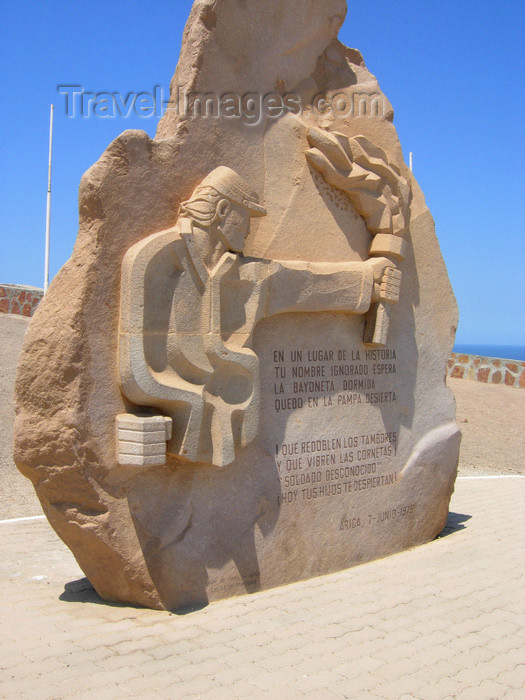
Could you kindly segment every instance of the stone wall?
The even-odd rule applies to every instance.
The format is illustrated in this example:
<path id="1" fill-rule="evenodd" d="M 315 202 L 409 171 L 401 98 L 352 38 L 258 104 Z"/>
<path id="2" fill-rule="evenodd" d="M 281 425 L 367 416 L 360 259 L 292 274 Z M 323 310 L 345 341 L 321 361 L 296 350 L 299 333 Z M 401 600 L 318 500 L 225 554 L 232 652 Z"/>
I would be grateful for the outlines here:
<path id="1" fill-rule="evenodd" d="M 15 285 L 0 285 L 0 313 L 6 313 L 20 315 L 28 317 L 32 316 L 43 295 L 43 290 L 38 288 Z"/>
<path id="2" fill-rule="evenodd" d="M 525 362 L 462 354 L 456 353 L 452 353 L 451 357 L 448 362 L 447 371 L 447 375 L 456 378 L 462 378 L 469 379 L 486 383 L 499 384 L 504 384 L 509 386 L 525 388 Z"/>

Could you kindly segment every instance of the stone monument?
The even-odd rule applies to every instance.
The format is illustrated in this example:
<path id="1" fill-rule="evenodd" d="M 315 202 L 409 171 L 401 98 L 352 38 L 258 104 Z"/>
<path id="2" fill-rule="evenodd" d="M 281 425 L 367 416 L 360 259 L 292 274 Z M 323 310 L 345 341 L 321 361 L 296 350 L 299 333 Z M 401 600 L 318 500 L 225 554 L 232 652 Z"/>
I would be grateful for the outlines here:
<path id="1" fill-rule="evenodd" d="M 189 19 L 167 109 L 153 141 L 143 131 L 124 131 L 80 181 L 80 231 L 71 259 L 57 275 L 29 327 L 21 356 L 16 391 L 15 459 L 20 470 L 32 480 L 50 523 L 72 551 L 98 593 L 105 599 L 174 610 L 339 570 L 432 540 L 444 527 L 456 475 L 460 436 L 454 417 L 454 400 L 443 379 L 457 324 L 457 309 L 424 197 L 404 162 L 389 103 L 357 51 L 343 46 L 336 37 L 347 12 L 345 0 L 196 0 Z"/>

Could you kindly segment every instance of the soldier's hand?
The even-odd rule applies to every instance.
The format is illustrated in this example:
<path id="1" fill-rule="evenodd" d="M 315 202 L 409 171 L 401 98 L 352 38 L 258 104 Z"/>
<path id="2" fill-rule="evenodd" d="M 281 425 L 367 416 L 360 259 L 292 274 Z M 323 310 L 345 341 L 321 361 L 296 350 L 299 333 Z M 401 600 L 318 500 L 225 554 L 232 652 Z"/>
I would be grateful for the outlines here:
<path id="1" fill-rule="evenodd" d="M 383 257 L 369 259 L 369 263 L 372 267 L 374 278 L 374 287 L 372 297 L 372 302 L 380 301 L 393 304 L 398 302 L 399 298 L 402 274 L 393 264 L 391 261 Z"/>

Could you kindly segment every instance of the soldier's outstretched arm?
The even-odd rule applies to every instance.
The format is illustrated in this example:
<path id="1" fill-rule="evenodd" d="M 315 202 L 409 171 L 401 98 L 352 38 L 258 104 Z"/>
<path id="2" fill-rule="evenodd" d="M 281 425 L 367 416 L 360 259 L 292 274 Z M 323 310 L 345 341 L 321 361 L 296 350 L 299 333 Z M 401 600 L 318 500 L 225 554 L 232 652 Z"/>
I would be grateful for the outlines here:
<path id="1" fill-rule="evenodd" d="M 368 311 L 372 302 L 381 299 L 394 303 L 398 300 L 400 278 L 400 274 L 387 258 L 377 257 L 364 262 L 332 263 L 319 263 L 287 261 L 276 261 L 269 264 L 266 283 L 267 289 L 265 316 L 271 316 L 282 313 L 300 312 L 338 311 L 362 315 Z"/>

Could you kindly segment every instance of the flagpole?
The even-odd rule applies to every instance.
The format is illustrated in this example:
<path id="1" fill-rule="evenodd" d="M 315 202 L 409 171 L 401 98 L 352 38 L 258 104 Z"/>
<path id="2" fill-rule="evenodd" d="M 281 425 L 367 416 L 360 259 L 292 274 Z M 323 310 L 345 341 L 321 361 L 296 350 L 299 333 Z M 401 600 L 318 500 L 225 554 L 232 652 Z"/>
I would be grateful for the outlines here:
<path id="1" fill-rule="evenodd" d="M 52 163 L 52 153 L 53 127 L 54 105 L 51 103 L 50 112 L 49 150 L 48 180 L 47 199 L 46 222 L 45 249 L 45 261 L 44 284 L 44 293 L 46 292 L 49 285 L 49 259 L 50 237 L 50 226 L 51 204 L 51 185 Z"/>

